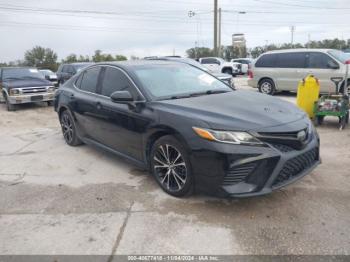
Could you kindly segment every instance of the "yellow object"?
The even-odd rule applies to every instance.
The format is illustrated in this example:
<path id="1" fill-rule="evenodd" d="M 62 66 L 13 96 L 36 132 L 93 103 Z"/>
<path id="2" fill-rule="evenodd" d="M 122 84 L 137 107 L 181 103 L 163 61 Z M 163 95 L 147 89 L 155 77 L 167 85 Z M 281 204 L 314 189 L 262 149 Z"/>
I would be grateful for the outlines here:
<path id="1" fill-rule="evenodd" d="M 208 131 L 204 129 L 195 127 L 193 127 L 193 129 L 199 136 L 203 138 L 211 141 L 215 140 L 215 139 L 212 134 Z"/>
<path id="2" fill-rule="evenodd" d="M 314 106 L 315 102 L 319 100 L 320 86 L 318 80 L 314 76 L 310 75 L 309 74 L 306 78 L 299 82 L 297 94 L 297 103 L 298 107 L 307 113 L 310 118 L 314 118 Z"/>

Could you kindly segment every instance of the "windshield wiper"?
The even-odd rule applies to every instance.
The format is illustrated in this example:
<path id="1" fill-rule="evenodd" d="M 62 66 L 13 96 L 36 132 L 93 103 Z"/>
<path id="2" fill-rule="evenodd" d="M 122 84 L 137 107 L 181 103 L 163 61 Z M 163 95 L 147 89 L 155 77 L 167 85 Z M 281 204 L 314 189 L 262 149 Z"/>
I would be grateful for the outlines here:
<path id="1" fill-rule="evenodd" d="M 176 96 L 171 96 L 170 99 L 177 99 L 188 98 L 192 96 L 190 95 L 174 95 Z"/>
<path id="2" fill-rule="evenodd" d="M 204 95 L 216 94 L 229 92 L 231 91 L 220 89 L 222 90 L 208 90 L 203 92 L 191 93 L 190 96 L 192 97 Z"/>

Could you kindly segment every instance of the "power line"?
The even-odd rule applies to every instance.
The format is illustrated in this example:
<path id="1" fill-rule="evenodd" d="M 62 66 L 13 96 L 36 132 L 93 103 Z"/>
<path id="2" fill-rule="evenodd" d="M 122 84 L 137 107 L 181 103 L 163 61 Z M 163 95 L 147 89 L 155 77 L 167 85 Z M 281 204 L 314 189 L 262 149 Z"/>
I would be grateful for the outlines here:
<path id="1" fill-rule="evenodd" d="M 343 10 L 345 9 L 349 10 L 350 8 L 346 7 L 331 7 L 315 6 L 311 6 L 296 4 L 292 4 L 283 2 L 279 2 L 268 0 L 252 0 L 257 2 L 268 3 L 282 6 L 297 7 L 306 8 L 323 9 Z"/>

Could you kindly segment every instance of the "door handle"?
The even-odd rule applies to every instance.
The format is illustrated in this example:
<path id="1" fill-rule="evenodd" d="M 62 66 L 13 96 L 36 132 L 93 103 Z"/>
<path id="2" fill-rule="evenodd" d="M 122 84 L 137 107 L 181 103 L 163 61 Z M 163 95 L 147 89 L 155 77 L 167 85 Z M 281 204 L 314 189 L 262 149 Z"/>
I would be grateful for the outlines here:
<path id="1" fill-rule="evenodd" d="M 99 110 L 101 110 L 102 106 L 100 102 L 97 102 L 96 104 L 96 108 Z"/>

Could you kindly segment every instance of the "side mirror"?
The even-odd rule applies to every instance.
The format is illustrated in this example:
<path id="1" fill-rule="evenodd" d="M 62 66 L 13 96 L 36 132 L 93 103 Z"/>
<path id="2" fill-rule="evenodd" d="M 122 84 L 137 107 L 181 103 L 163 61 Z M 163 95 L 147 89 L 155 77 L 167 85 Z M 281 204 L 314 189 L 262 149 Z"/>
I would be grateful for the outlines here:
<path id="1" fill-rule="evenodd" d="M 339 65 L 333 61 L 331 60 L 330 60 L 327 65 L 329 67 L 327 68 L 334 69 L 339 69 Z"/>
<path id="2" fill-rule="evenodd" d="M 116 91 L 112 93 L 110 97 L 113 102 L 118 103 L 128 103 L 134 101 L 134 100 L 130 92 L 128 91 Z"/>
<path id="3" fill-rule="evenodd" d="M 49 75 L 45 75 L 45 79 L 48 80 L 50 80 Z"/>

